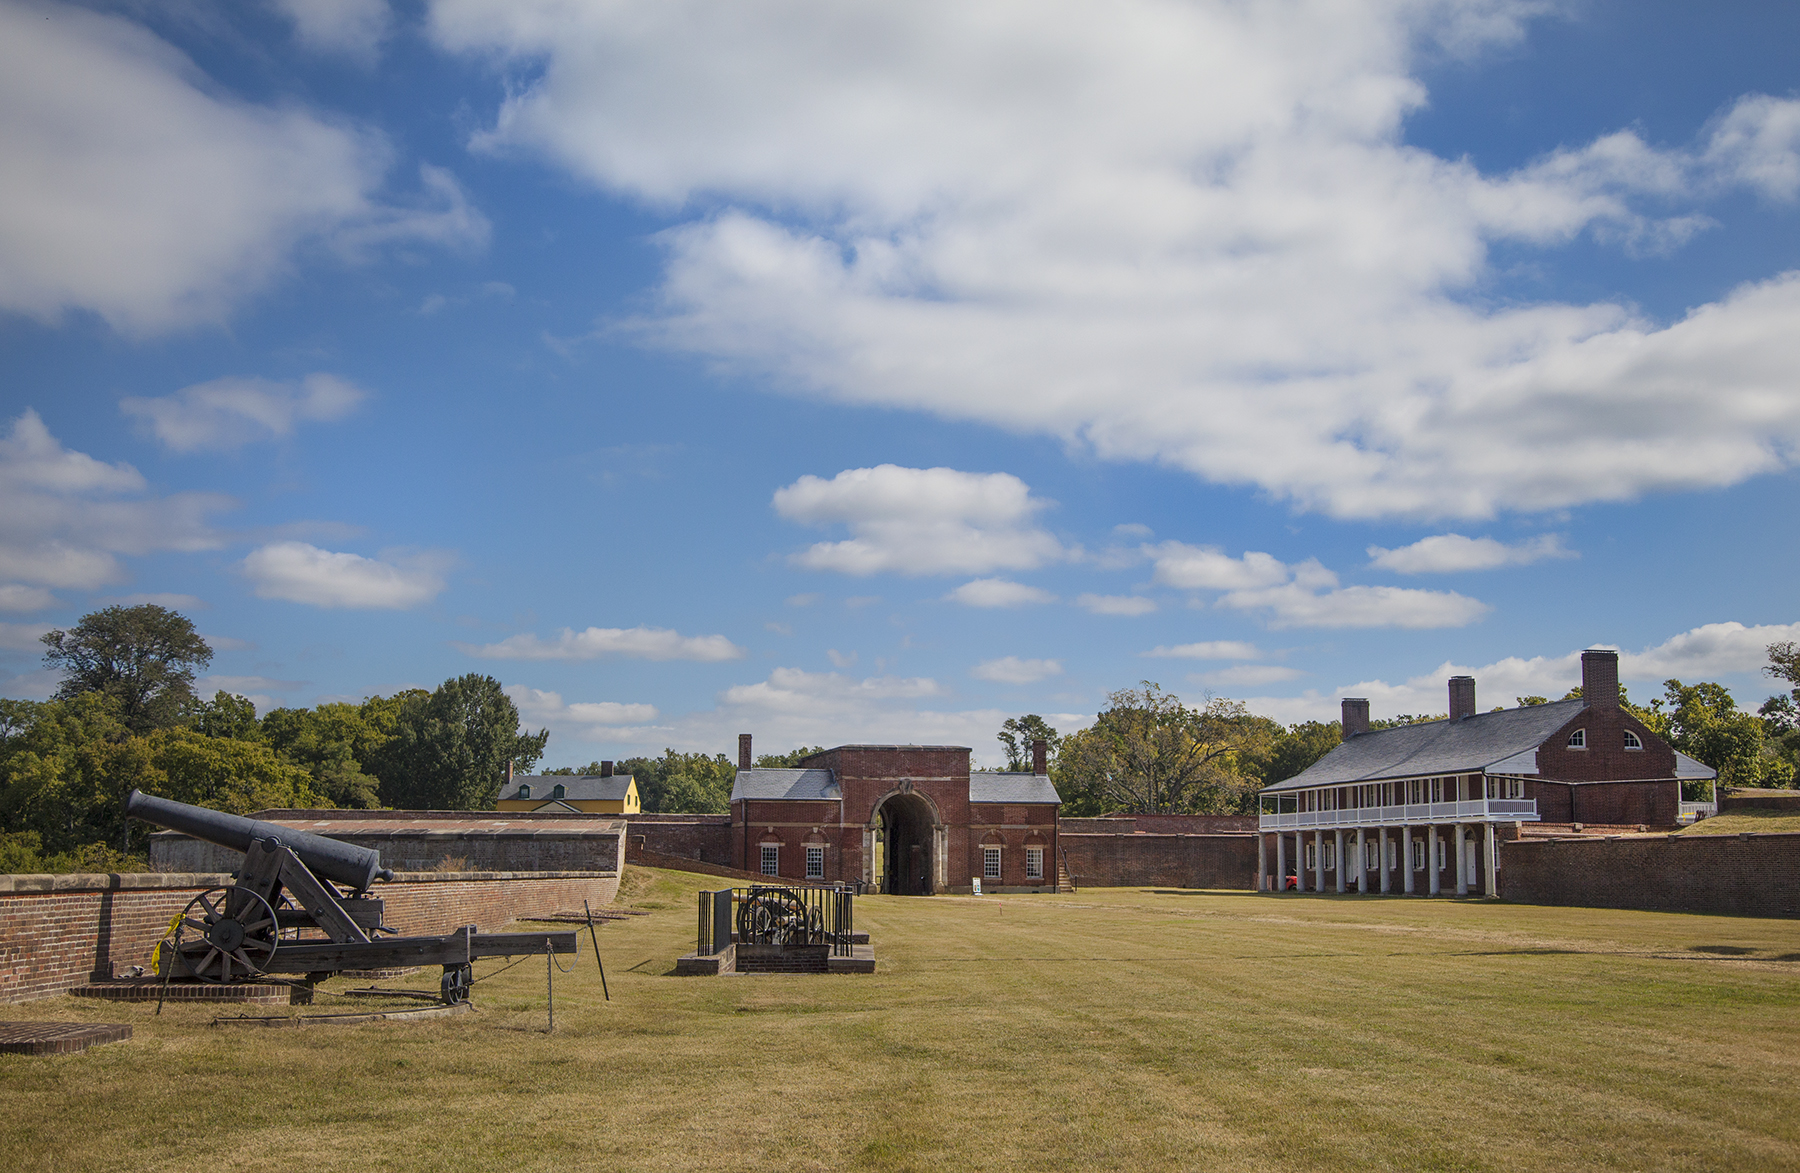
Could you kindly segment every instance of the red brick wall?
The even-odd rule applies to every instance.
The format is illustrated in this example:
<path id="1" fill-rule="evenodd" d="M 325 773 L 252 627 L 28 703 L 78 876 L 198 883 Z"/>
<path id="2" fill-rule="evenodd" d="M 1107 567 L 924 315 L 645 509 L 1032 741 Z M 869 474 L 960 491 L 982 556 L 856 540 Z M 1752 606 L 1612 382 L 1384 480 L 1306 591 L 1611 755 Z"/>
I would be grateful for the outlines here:
<path id="1" fill-rule="evenodd" d="M 1589 706 L 1545 741 L 1536 753 L 1539 771 L 1544 777 L 1587 781 L 1674 778 L 1675 751 L 1622 708 Z M 1585 729 L 1586 749 L 1568 749 L 1568 736 L 1578 729 Z M 1643 746 L 1642 750 L 1625 750 L 1622 735 L 1628 729 L 1636 733 Z"/>
<path id="2" fill-rule="evenodd" d="M 1719 813 L 1733 810 L 1756 809 L 1783 810 L 1800 810 L 1800 791 L 1773 792 L 1765 791 L 1743 791 L 1722 795 L 1719 801 Z"/>
<path id="3" fill-rule="evenodd" d="M 1680 783 L 1676 780 L 1608 783 L 1558 783 L 1547 779 L 1528 783 L 1527 794 L 1537 799 L 1540 821 L 1551 823 L 1577 823 L 1603 825 L 1670 827 L 1677 825 L 1680 799 Z"/>
<path id="4" fill-rule="evenodd" d="M 1254 889 L 1256 876 L 1256 835 L 1239 833 L 1207 835 L 1110 834 L 1064 833 L 1058 839 L 1077 887 L 1150 887 Z"/>
<path id="5" fill-rule="evenodd" d="M 1527 903 L 1777 917 L 1800 916 L 1800 833 L 1744 835 L 1637 836 L 1618 838 L 1555 840 L 1521 839 L 1503 844 L 1500 857 L 1500 893 L 1504 899 Z"/>
<path id="6" fill-rule="evenodd" d="M 1258 830 L 1259 821 L 1256 815 L 1237 816 L 1163 814 L 1139 814 L 1133 815 L 1086 818 L 1063 818 L 1061 828 L 1068 833 L 1094 833 L 1113 834 L 1137 831 L 1165 834 L 1214 834 L 1228 832 L 1253 832 Z"/>
<path id="7" fill-rule="evenodd" d="M 629 826 L 627 851 L 644 850 L 663 855 L 680 857 L 725 866 L 733 864 L 731 816 L 727 814 L 647 814 L 624 816 Z"/>
<path id="8" fill-rule="evenodd" d="M 0 893 L 0 1003 L 17 1002 L 52 995 L 93 980 L 103 980 L 132 965 L 149 965 L 152 950 L 174 916 L 199 892 L 229 880 L 226 876 L 130 875 L 112 876 L 2 877 L 14 890 Z M 526 874 L 416 873 L 377 886 L 371 892 L 385 901 L 385 920 L 406 935 L 441 935 L 471 922 L 490 932 L 521 916 L 580 908 L 584 899 L 597 906 L 612 903 L 618 888 L 617 873 Z M 19 891 L 32 883 L 61 886 L 47 891 Z"/>

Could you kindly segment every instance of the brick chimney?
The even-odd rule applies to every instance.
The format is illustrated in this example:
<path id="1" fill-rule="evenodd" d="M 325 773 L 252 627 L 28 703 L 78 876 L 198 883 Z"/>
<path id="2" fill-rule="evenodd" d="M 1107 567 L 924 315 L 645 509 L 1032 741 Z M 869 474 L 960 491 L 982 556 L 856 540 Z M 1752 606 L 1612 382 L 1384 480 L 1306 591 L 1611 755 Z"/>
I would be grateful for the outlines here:
<path id="1" fill-rule="evenodd" d="M 1609 650 L 1589 649 L 1581 654 L 1582 676 L 1582 693 L 1584 701 L 1592 708 L 1617 708 L 1619 704 L 1618 652 Z"/>
<path id="2" fill-rule="evenodd" d="M 510 759 L 507 764 L 506 784 L 510 786 L 514 779 L 514 762 Z"/>
<path id="3" fill-rule="evenodd" d="M 1369 701 L 1365 698 L 1345 698 L 1342 702 L 1342 734 L 1344 741 L 1369 731 Z"/>
<path id="4" fill-rule="evenodd" d="M 1472 716 L 1477 712 L 1476 703 L 1476 682 L 1472 676 L 1455 676 L 1448 680 L 1449 718 L 1453 721 Z"/>
<path id="5" fill-rule="evenodd" d="M 1044 738 L 1033 739 L 1032 746 L 1032 770 L 1035 775 L 1042 776 L 1047 775 L 1047 742 Z"/>
<path id="6" fill-rule="evenodd" d="M 608 760 L 600 762 L 600 777 L 605 778 L 609 778 L 613 776 L 614 770 L 614 763 Z"/>
<path id="7" fill-rule="evenodd" d="M 752 735 L 748 733 L 741 733 L 738 738 L 738 768 L 742 770 L 748 770 L 753 767 L 752 744 Z"/>

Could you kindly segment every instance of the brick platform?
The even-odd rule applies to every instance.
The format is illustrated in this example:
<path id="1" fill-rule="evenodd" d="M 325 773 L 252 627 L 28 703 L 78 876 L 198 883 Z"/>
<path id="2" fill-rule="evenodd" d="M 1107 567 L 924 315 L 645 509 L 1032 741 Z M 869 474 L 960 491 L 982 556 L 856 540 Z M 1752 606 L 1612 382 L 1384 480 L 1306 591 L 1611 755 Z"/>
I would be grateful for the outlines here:
<path id="1" fill-rule="evenodd" d="M 97 1024 L 46 1022 L 0 1022 L 0 1053 L 30 1054 L 34 1055 L 80 1053 L 92 1045 L 125 1040 L 132 1037 L 132 1027 L 127 1024 Z"/>
<path id="2" fill-rule="evenodd" d="M 188 1003 L 196 1002 L 265 1005 L 288 1005 L 292 1002 L 293 988 L 284 984 L 268 983 L 237 983 L 226 985 L 186 981 L 170 981 L 165 989 L 160 978 L 139 978 L 90 983 L 72 988 L 67 992 L 73 996 L 119 1002 L 155 1002 L 159 1000 Z"/>

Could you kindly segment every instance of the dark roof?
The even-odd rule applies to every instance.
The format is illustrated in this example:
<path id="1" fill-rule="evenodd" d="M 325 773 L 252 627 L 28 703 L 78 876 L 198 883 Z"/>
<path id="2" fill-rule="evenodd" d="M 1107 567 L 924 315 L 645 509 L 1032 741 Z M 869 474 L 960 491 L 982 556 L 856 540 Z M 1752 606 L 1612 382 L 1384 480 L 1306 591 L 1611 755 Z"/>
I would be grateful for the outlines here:
<path id="1" fill-rule="evenodd" d="M 623 801 L 634 778 L 628 774 L 615 774 L 607 777 L 557 775 L 519 776 L 503 787 L 499 799 L 507 801 L 548 801 L 552 799 L 555 786 L 562 785 L 566 789 L 562 799 L 570 801 Z M 520 786 L 530 786 L 530 794 L 526 796 L 520 794 Z"/>
<path id="2" fill-rule="evenodd" d="M 1276 791 L 1389 779 L 1484 771 L 1492 767 L 1496 773 L 1536 774 L 1535 749 L 1587 706 L 1583 700 L 1575 699 L 1478 714 L 1453 721 L 1447 719 L 1363 733 L 1344 742 L 1300 774 L 1264 789 Z"/>
<path id="3" fill-rule="evenodd" d="M 1060 804 L 1060 797 L 1047 776 L 1021 772 L 1003 772 L 973 771 L 970 775 L 970 801 L 982 803 L 1045 804 Z"/>
<path id="4" fill-rule="evenodd" d="M 735 776 L 730 801 L 745 799 L 838 800 L 843 796 L 832 771 L 825 769 L 756 768 L 738 770 Z"/>

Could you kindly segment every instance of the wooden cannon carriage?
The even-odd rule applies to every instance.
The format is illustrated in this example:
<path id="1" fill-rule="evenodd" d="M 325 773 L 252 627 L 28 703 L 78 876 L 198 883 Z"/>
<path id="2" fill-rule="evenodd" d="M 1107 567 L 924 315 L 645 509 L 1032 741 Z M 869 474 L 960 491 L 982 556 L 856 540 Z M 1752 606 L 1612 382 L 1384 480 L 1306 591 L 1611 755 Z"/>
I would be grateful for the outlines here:
<path id="1" fill-rule="evenodd" d="M 125 814 L 245 854 L 234 883 L 203 892 L 190 902 L 177 923 L 165 963 L 202 982 L 221 983 L 249 980 L 268 974 L 301 974 L 311 983 L 345 969 L 366 970 L 434 965 L 442 966 L 441 995 L 446 1004 L 467 1001 L 474 960 L 487 957 L 576 952 L 575 932 L 481 933 L 471 924 L 445 936 L 406 937 L 383 923 L 383 900 L 367 894 L 373 883 L 392 879 L 377 851 L 326 837 L 131 791 Z"/>

